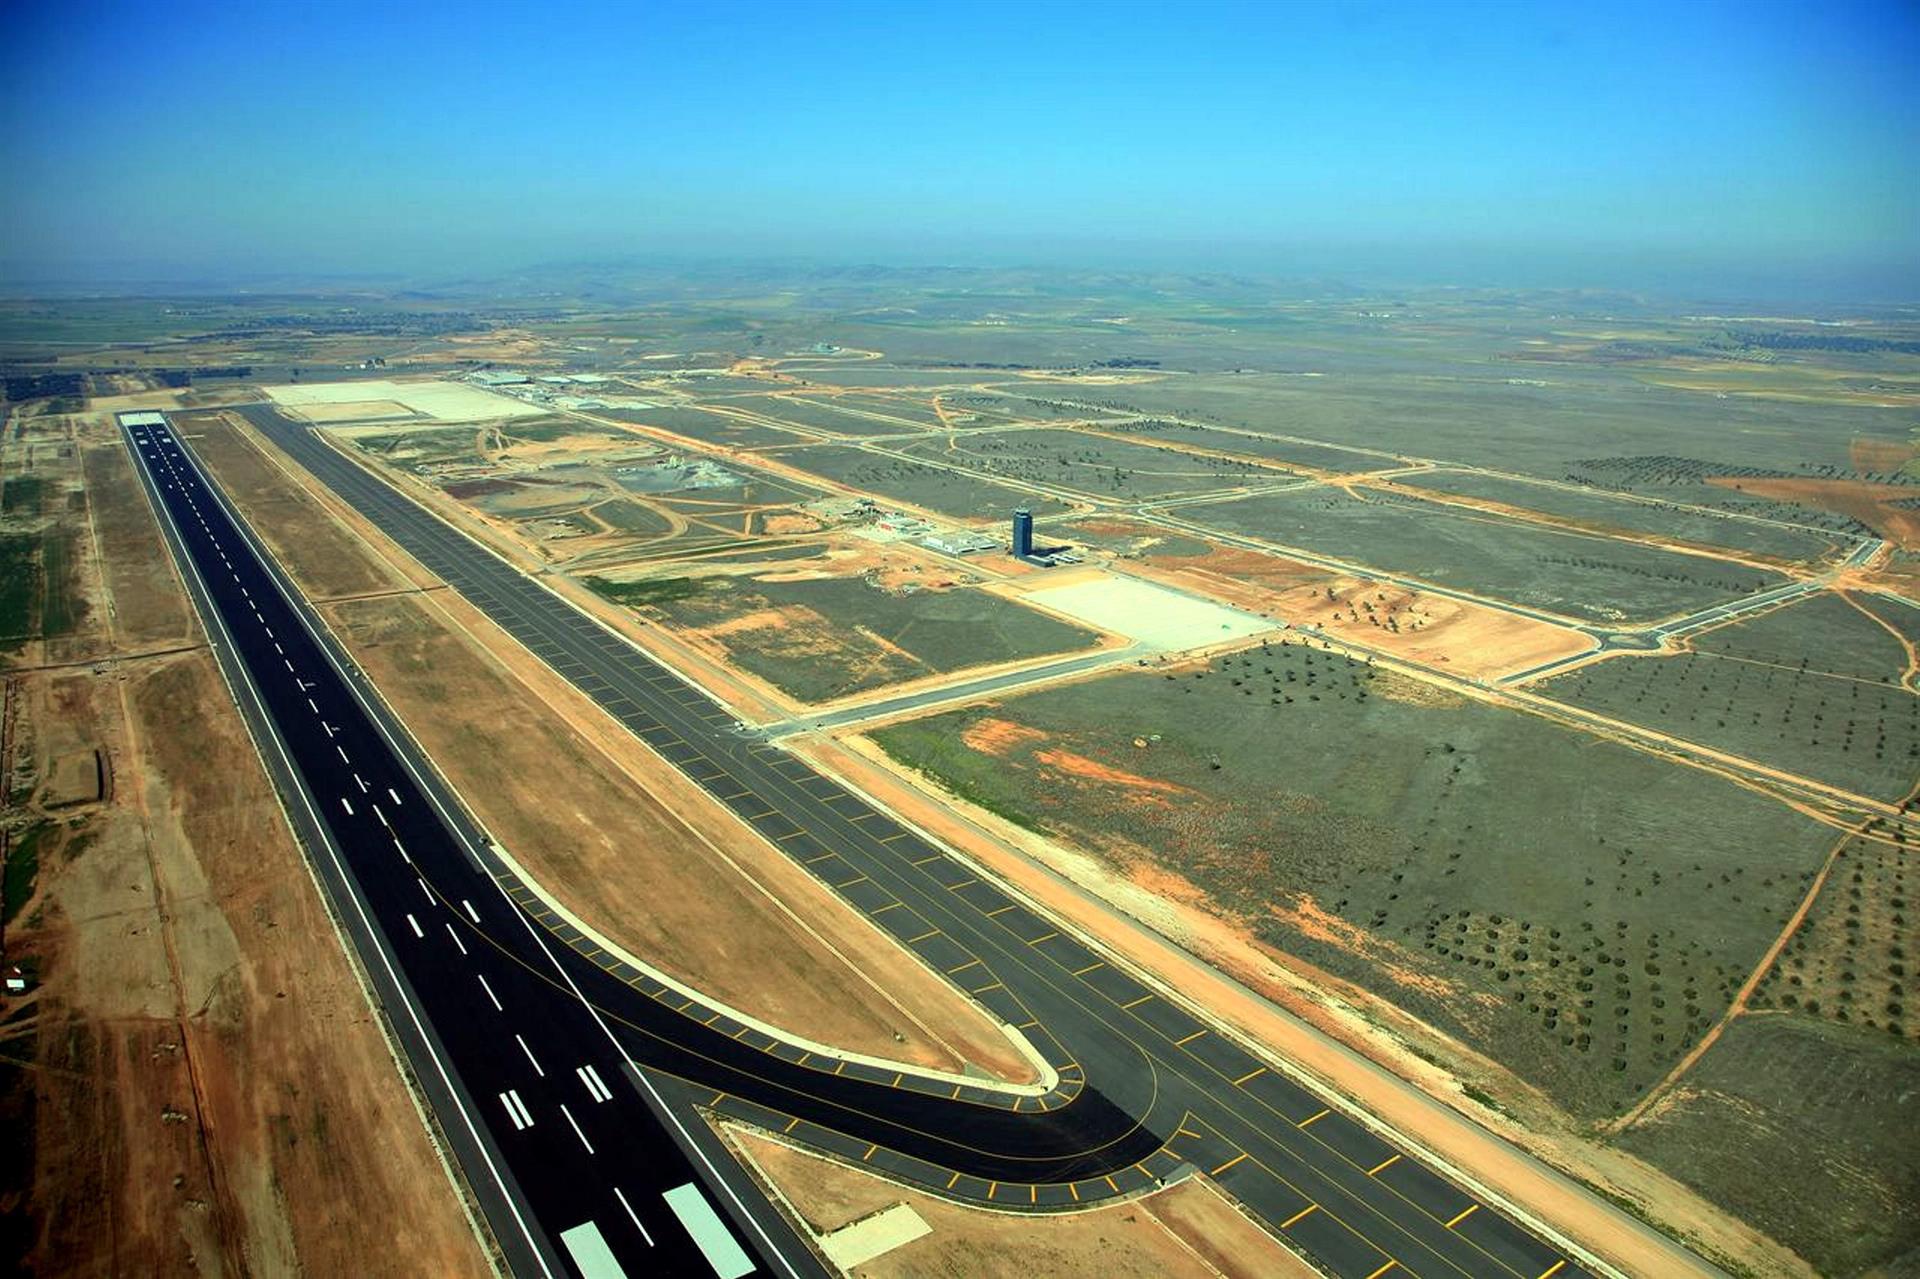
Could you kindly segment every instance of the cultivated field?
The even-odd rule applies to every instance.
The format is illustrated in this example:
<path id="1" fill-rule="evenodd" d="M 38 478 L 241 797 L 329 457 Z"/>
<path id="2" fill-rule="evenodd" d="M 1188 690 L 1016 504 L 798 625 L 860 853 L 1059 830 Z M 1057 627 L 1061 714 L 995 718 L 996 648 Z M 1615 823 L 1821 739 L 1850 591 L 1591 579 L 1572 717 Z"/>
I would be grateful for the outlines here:
<path id="1" fill-rule="evenodd" d="M 1822 594 L 1750 621 L 1708 632 L 1694 640 L 1695 651 L 1673 656 L 1622 656 L 1584 666 L 1535 686 L 1537 691 L 1574 705 L 1881 799 L 1901 800 L 1920 777 L 1920 700 L 1902 684 L 1910 663 L 1903 643 L 1872 618 L 1833 595 Z"/>
<path id="2" fill-rule="evenodd" d="M 1445 1029 L 1580 1116 L 1605 1117 L 1652 1086 L 1719 1014 L 1785 920 L 1834 837 L 1830 829 L 1720 779 L 1529 717 L 1460 698 L 1297 641 L 1272 644 L 1186 670 L 1114 675 L 878 730 L 875 738 L 890 753 L 976 803 L 1099 855 L 1124 876 L 1175 894 L 1194 892 L 1254 937 L 1306 958 Z"/>
<path id="3" fill-rule="evenodd" d="M 1185 507 L 1181 516 L 1200 526 L 1249 536 L 1520 605 L 1593 621 L 1646 621 L 1689 612 L 1780 584 L 1779 574 L 1717 559 L 1683 554 L 1640 544 L 1546 528 L 1537 524 L 1397 496 L 1313 487 Z"/>
<path id="4" fill-rule="evenodd" d="M 946 434 L 896 446 L 902 454 L 958 465 L 988 477 L 1048 485 L 1107 500 L 1127 501 L 1213 491 L 1288 478 L 1289 472 L 1263 467 L 1255 463 L 1148 444 L 1070 428 L 1039 428 Z"/>
<path id="5" fill-rule="evenodd" d="M 1067 510 L 1064 504 L 965 473 L 843 445 L 820 445 L 781 450 L 775 455 L 782 464 L 879 497 L 968 523 L 1004 522 L 1014 508 L 1025 504 L 1038 516 Z"/>

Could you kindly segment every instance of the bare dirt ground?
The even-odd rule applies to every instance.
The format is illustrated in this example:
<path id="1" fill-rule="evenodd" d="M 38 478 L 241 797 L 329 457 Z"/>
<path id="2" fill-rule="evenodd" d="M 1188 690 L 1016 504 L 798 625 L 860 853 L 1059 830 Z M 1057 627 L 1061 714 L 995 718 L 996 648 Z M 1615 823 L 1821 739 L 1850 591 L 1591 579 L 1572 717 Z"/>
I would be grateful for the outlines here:
<path id="1" fill-rule="evenodd" d="M 9 957 L 37 956 L 44 983 L 23 1001 L 10 1001 L 0 1045 L 8 1145 L 28 1162 L 26 1187 L 3 1187 L 26 1267 L 38 1274 L 488 1274 L 492 1269 L 431 1142 L 209 654 L 195 649 L 120 661 L 104 677 L 82 669 L 18 675 L 17 777 L 45 777 L 53 760 L 99 750 L 107 762 L 104 797 L 65 805 L 41 846 L 38 891 L 7 932 Z M 100 615 L 125 619 L 143 646 L 178 635 L 188 618 L 125 454 L 108 445 L 86 459 L 110 556 L 105 581 L 127 586 Z M 123 652 L 126 638 L 101 629 L 96 643 Z"/>
<path id="2" fill-rule="evenodd" d="M 931 1228 L 930 1233 L 853 1269 L 861 1279 L 952 1276 L 956 1279 L 1024 1279 L 1036 1275 L 1160 1276 L 1165 1275 L 1226 1276 L 1232 1279 L 1308 1279 L 1318 1273 L 1258 1227 L 1206 1183 L 1197 1178 L 1139 1200 L 1068 1215 L 1029 1216 L 971 1208 L 920 1193 L 741 1128 L 729 1127 L 724 1135 L 765 1179 L 772 1182 L 815 1235 L 827 1233 L 899 1203 L 909 1205 Z"/>
<path id="3" fill-rule="evenodd" d="M 1712 484 L 1780 501 L 1797 503 L 1852 516 L 1904 550 L 1920 549 L 1920 511 L 1896 504 L 1916 497 L 1916 493 L 1910 486 L 1883 484 L 1868 481 L 1801 478 L 1711 477 Z"/>
<path id="4" fill-rule="evenodd" d="M 1135 571 L 1192 589 L 1238 607 L 1283 618 L 1296 627 L 1363 644 L 1396 657 L 1469 677 L 1494 678 L 1588 650 L 1593 642 L 1574 631 L 1488 607 L 1345 576 L 1333 576 L 1260 552 L 1217 548 L 1209 554 L 1189 559 L 1164 558 L 1139 565 Z"/>
<path id="5" fill-rule="evenodd" d="M 1035 1072 L 990 1018 L 739 821 L 451 591 L 438 591 L 338 602 L 323 608 L 330 624 L 479 819 L 532 875 L 592 927 L 645 961 L 758 1018 L 844 1049 L 954 1072 L 969 1063 L 1000 1078 L 1029 1082 Z M 229 484 L 229 492 L 265 537 L 295 541 L 319 526 L 337 555 L 375 562 L 352 571 L 364 577 L 402 580 L 424 572 L 373 528 L 339 511 L 275 467 L 270 501 L 258 502 L 252 484 Z M 207 459 L 225 485 L 229 450 Z"/>
<path id="6" fill-rule="evenodd" d="M 1098 939 L 1214 1016 L 1310 1075 L 1320 1078 L 1420 1145 L 1634 1274 L 1707 1274 L 1697 1263 L 1651 1232 L 1628 1230 L 1585 1195 L 1519 1155 L 1516 1145 L 1636 1206 L 1674 1233 L 1765 1274 L 1808 1274 L 1806 1263 L 1650 1165 L 1572 1129 L 1547 1102 L 1507 1114 L 1486 1109 L 1465 1093 L 1460 1078 L 1503 1074 L 1502 1096 L 1525 1097 L 1530 1091 L 1505 1071 L 1371 995 L 1261 943 L 1202 909 L 1199 889 L 1163 878 L 1134 883 L 1112 874 L 1096 862 L 979 811 L 968 810 L 901 773 L 876 747 L 859 739 L 809 739 L 802 753 L 868 792 L 906 819 L 970 854 L 1072 926 Z"/>

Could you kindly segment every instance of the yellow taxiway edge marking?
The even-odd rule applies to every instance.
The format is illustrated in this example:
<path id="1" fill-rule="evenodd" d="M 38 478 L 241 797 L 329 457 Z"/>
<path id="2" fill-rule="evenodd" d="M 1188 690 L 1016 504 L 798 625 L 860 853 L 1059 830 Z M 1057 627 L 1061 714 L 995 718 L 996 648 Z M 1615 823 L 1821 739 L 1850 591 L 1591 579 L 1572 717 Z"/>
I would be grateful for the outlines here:
<path id="1" fill-rule="evenodd" d="M 1209 1175 L 1216 1177 L 1250 1157 L 1246 1151 L 1214 1168 Z"/>
<path id="2" fill-rule="evenodd" d="M 793 1117 L 784 1130 L 787 1133 L 791 1133 L 801 1122 L 800 1117 Z"/>
<path id="3" fill-rule="evenodd" d="M 1105 1175 L 1104 1178 L 1112 1191 L 1117 1194 L 1120 1190 L 1112 1175 Z"/>
<path id="4" fill-rule="evenodd" d="M 1175 1046 L 1183 1046 L 1208 1033 L 1205 1029 L 1197 1030 L 1178 1040 L 1174 1041 Z"/>
<path id="5" fill-rule="evenodd" d="M 1037 1203 L 1037 1183 L 1035 1184 L 1030 1184 L 1030 1204 Z"/>
<path id="6" fill-rule="evenodd" d="M 904 1078 L 903 1073 L 896 1073 L 896 1074 L 890 1086 L 894 1088 L 898 1088 Z"/>
<path id="7" fill-rule="evenodd" d="M 835 891 L 847 889 L 853 886 L 868 879 L 867 875 L 863 873 L 852 879 L 840 884 L 834 885 Z"/>
<path id="8" fill-rule="evenodd" d="M 969 992 L 974 995 L 979 995 L 1000 987 L 1001 983 L 997 981 Z"/>
<path id="9" fill-rule="evenodd" d="M 904 904 L 902 901 L 896 900 L 879 907 L 869 912 L 870 916 L 876 916 L 879 914 L 898 907 Z"/>
<path id="10" fill-rule="evenodd" d="M 905 944 L 913 945 L 939 934 L 941 930 L 937 928 L 934 928 L 914 938 L 908 940 Z"/>
<path id="11" fill-rule="evenodd" d="M 1049 932 L 1039 937 L 1032 939 L 1027 942 L 1030 946 L 1034 946 L 1059 936 L 1057 932 Z"/>
<path id="12" fill-rule="evenodd" d="M 831 851 L 803 860 L 802 865 L 811 865 L 816 863 L 833 857 L 838 856 L 837 852 Z"/>
<path id="13" fill-rule="evenodd" d="M 1296 1127 L 1303 1129 L 1308 1127 L 1331 1112 L 1329 1109 L 1323 1109 L 1300 1123 Z"/>
<path id="14" fill-rule="evenodd" d="M 1557 1261 L 1549 1268 L 1536 1278 L 1539 1279 L 1551 1279 L 1552 1276 L 1565 1267 L 1567 1263 L 1565 1258 Z"/>
<path id="15" fill-rule="evenodd" d="M 994 1198 L 997 1192 L 998 1182 L 990 1182 L 987 1196 L 990 1200 Z"/>
<path id="16" fill-rule="evenodd" d="M 1239 1078 L 1232 1081 L 1233 1086 L 1240 1086 L 1266 1072 L 1267 1068 L 1263 1066 L 1260 1066 Z"/>
<path id="17" fill-rule="evenodd" d="M 978 883 L 977 879 L 971 878 L 961 882 L 947 886 L 948 891 L 957 891 L 963 888 Z"/>
<path id="18" fill-rule="evenodd" d="M 1069 1183 L 1069 1188 L 1075 1202 L 1080 1202 L 1080 1195 L 1077 1188 L 1077 1183 Z"/>
<path id="19" fill-rule="evenodd" d="M 991 911 L 986 912 L 986 917 L 991 918 L 1007 912 L 1016 908 L 1016 904 L 1009 903 L 1004 906 Z"/>
<path id="20" fill-rule="evenodd" d="M 1154 997 L 1152 994 L 1147 994 L 1119 1006 L 1124 1010 L 1131 1009 L 1150 1000 Z"/>
<path id="21" fill-rule="evenodd" d="M 1317 1203 L 1309 1203 L 1307 1207 L 1303 1209 L 1282 1223 L 1280 1229 L 1288 1229 L 1313 1212 L 1318 1208 Z"/>
<path id="22" fill-rule="evenodd" d="M 1389 1259 L 1385 1264 L 1381 1266 L 1365 1278 L 1367 1279 L 1379 1279 L 1398 1264 L 1395 1259 Z"/>
<path id="23" fill-rule="evenodd" d="M 711 1107 L 717 1106 L 723 1102 L 728 1095 L 724 1092 L 717 1092 L 709 1105 Z"/>
<path id="24" fill-rule="evenodd" d="M 1479 1209 L 1480 1205 L 1476 1202 L 1470 1205 L 1445 1224 L 1446 1228 L 1453 1229 Z"/>
<path id="25" fill-rule="evenodd" d="M 877 1151 L 877 1143 L 869 1146 L 862 1158 L 863 1163 L 870 1160 L 872 1155 Z"/>
<path id="26" fill-rule="evenodd" d="M 910 865 L 916 867 L 924 865 L 938 859 L 945 854 L 940 853 L 936 853 L 926 857 L 910 862 Z"/>
<path id="27" fill-rule="evenodd" d="M 1401 1155 L 1397 1152 L 1385 1160 L 1368 1170 L 1367 1175 L 1373 1176 L 1384 1170 L 1400 1159 Z"/>
<path id="28" fill-rule="evenodd" d="M 983 962 L 977 957 L 947 971 L 947 975 L 954 975 L 974 966 L 979 965 Z"/>
<path id="29" fill-rule="evenodd" d="M 961 1173 L 955 1172 L 948 1183 L 946 1189 L 951 1190 L 957 1183 L 961 1177 Z"/>
<path id="30" fill-rule="evenodd" d="M 906 838 L 911 832 L 902 831 L 893 835 L 881 838 L 878 842 L 884 844 L 894 842 L 900 839 Z"/>
<path id="31" fill-rule="evenodd" d="M 1079 970 L 1073 972 L 1072 976 L 1080 977 L 1095 970 L 1104 966 L 1104 961 L 1097 961 Z"/>

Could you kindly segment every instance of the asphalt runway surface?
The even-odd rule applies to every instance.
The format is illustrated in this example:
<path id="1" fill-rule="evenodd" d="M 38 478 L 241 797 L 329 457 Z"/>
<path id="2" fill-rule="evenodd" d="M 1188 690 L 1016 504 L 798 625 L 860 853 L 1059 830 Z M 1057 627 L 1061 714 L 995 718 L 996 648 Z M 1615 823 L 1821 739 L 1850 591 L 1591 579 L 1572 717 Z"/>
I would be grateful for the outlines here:
<path id="1" fill-rule="evenodd" d="M 1022 1031 L 1059 1073 L 1060 1085 L 1039 1099 L 957 1087 L 950 1096 L 915 1077 L 826 1067 L 789 1045 L 676 1009 L 680 999 L 601 955 L 506 884 L 553 940 L 569 975 L 634 1059 L 689 1081 L 681 1102 L 740 1117 L 957 1199 L 1010 1207 L 1063 1207 L 1143 1190 L 1196 1170 L 1208 1174 L 1276 1232 L 1337 1276 L 1576 1276 L 1589 1273 L 1571 1257 L 1439 1173 L 1338 1098 L 1326 1096 L 1202 1022 L 1171 992 L 1154 990 L 932 844 L 778 747 L 737 730 L 724 707 L 267 405 L 239 410 L 339 496 L 772 842 L 993 1013 Z"/>

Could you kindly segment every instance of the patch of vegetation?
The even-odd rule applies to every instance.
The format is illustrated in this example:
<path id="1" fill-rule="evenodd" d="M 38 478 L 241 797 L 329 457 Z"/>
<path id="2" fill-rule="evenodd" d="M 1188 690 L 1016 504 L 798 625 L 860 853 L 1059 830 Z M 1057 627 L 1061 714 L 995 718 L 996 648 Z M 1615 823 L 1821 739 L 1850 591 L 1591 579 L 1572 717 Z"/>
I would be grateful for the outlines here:
<path id="1" fill-rule="evenodd" d="M 1905 881 L 1910 854 L 1903 834 L 1896 833 L 1893 846 L 1869 839 L 1853 839 L 1839 852 L 1822 892 L 1753 996 L 1754 1007 L 1781 1009 L 1867 1029 L 1912 1042 L 1920 1042 L 1920 1008 L 1912 1001 L 1920 980 L 1920 912 Z"/>
<path id="2" fill-rule="evenodd" d="M 616 603 L 629 607 L 638 607 L 694 598 L 703 592 L 704 584 L 702 580 L 684 576 L 628 582 L 619 582 L 596 576 L 587 576 L 581 580 L 596 593 Z"/>
<path id="3" fill-rule="evenodd" d="M 0 925 L 11 924 L 17 914 L 33 897 L 39 868 L 39 846 L 48 828 L 48 823 L 40 821 L 15 831 L 8 846 L 4 870 L 0 877 Z"/>
<path id="4" fill-rule="evenodd" d="M 1910 1139 L 1920 1127 L 1920 1050 L 1882 1034 L 1792 1015 L 1739 1018 L 1686 1078 L 1684 1086 L 1619 1139 L 1623 1146 L 1669 1172 L 1807 1259 L 1821 1275 L 1891 1273 L 1920 1246 L 1920 1218 L 1911 1209 L 1920 1199 L 1920 1144 Z"/>
<path id="5" fill-rule="evenodd" d="M 0 513 L 7 515 L 31 516 L 40 513 L 46 483 L 41 477 L 29 475 L 7 477 L 0 489 Z"/>
<path id="6" fill-rule="evenodd" d="M 40 601 L 41 566 L 39 554 L 40 540 L 35 534 L 0 533 L 0 640 L 18 640 L 32 637 L 35 632 L 35 614 Z"/>

